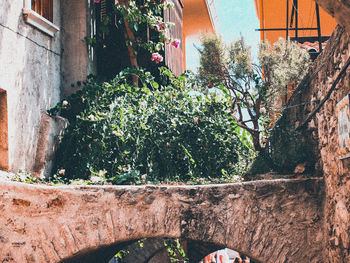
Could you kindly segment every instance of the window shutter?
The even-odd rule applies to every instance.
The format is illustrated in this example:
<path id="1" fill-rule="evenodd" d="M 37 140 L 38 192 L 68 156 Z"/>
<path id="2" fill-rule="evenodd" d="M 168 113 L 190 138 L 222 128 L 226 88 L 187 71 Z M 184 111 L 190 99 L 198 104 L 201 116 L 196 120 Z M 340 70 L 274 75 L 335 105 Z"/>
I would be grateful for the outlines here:
<path id="1" fill-rule="evenodd" d="M 170 28 L 169 36 L 174 39 L 179 39 L 181 42 L 180 47 L 177 49 L 170 45 L 165 45 L 165 64 L 177 75 L 182 74 L 184 69 L 183 52 L 182 34 L 183 24 L 183 20 L 182 5 L 181 1 L 177 0 L 172 0 L 175 5 L 173 9 L 165 9 L 164 14 L 164 22 L 170 22 L 175 23 L 175 26 Z"/>

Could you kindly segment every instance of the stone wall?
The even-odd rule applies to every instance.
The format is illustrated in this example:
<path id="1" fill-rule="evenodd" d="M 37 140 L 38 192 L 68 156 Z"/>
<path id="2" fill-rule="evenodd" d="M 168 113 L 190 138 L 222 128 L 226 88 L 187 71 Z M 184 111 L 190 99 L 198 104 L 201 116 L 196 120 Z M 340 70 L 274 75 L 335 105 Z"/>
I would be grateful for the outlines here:
<path id="1" fill-rule="evenodd" d="M 26 170 L 30 170 L 34 167 L 42 114 L 55 105 L 60 100 L 61 72 L 61 55 L 62 51 L 61 38 L 61 31 L 57 32 L 55 36 L 51 37 L 25 22 L 22 12 L 24 5 L 23 1 L 0 1 L 0 90 L 6 93 L 7 99 L 8 127 L 8 167 L 2 167 L 11 171 Z M 59 27 L 61 26 L 60 1 L 54 1 L 54 14 L 53 23 Z"/>
<path id="2" fill-rule="evenodd" d="M 144 238 L 165 237 L 215 244 L 219 247 L 227 247 L 243 253 L 259 262 L 294 263 L 303 258 L 303 262 L 318 263 L 324 262 L 322 257 L 323 245 L 323 209 L 324 191 L 322 179 L 305 179 L 303 180 L 281 180 L 259 181 L 235 184 L 196 186 L 88 186 L 74 187 L 70 186 L 60 187 L 36 186 L 17 183 L 2 183 L 0 189 L 0 259 L 4 262 L 80 262 L 90 263 L 106 262 L 121 248 L 133 241 Z"/>
<path id="3" fill-rule="evenodd" d="M 317 160 L 315 169 L 317 174 L 323 174 L 326 186 L 325 229 L 328 251 L 326 257 L 331 262 L 350 262 L 350 193 L 350 158 L 344 159 L 339 158 L 338 130 L 337 128 L 338 122 L 336 108 L 337 103 L 350 93 L 350 67 L 346 68 L 348 66 L 350 57 L 350 36 L 343 27 L 338 26 L 335 30 L 325 49 L 317 59 L 310 70 L 308 76 L 304 79 L 303 84 L 298 87 L 290 99 L 286 112 L 288 116 L 290 125 L 301 131 L 304 136 L 305 148 L 308 143 L 314 146 L 314 153 Z"/>
<path id="4" fill-rule="evenodd" d="M 317 113 L 313 121 L 318 131 L 319 144 L 325 183 L 327 191 L 326 204 L 326 221 L 325 232 L 328 236 L 328 258 L 330 262 L 350 262 L 350 197 L 350 158 L 340 160 L 338 150 L 338 140 L 336 104 L 343 98 L 350 93 L 350 66 L 345 73 L 319 113 Z M 350 37 L 342 28 L 338 28 L 333 35 L 336 36 L 334 46 L 331 47 L 333 53 L 324 57 L 324 60 L 319 60 L 318 65 L 321 69 L 318 73 L 318 77 L 312 81 L 311 85 L 315 90 L 315 98 L 323 98 L 331 87 L 341 70 L 350 59 Z"/>

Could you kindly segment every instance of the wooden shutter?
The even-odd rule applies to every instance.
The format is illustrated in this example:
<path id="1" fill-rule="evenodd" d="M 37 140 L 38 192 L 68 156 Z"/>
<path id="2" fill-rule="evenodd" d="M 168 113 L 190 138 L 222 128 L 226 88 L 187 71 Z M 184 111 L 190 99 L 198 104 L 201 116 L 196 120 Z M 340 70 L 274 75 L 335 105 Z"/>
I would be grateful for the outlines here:
<path id="1" fill-rule="evenodd" d="M 180 47 L 177 49 L 170 45 L 165 45 L 165 64 L 177 75 L 182 74 L 184 69 L 184 62 L 183 31 L 182 33 L 183 25 L 183 20 L 182 5 L 181 1 L 177 0 L 172 0 L 175 6 L 173 9 L 165 9 L 164 18 L 165 22 L 170 22 L 175 23 L 175 26 L 170 29 L 170 37 L 174 39 L 179 39 L 181 42 Z"/>
<path id="2" fill-rule="evenodd" d="M 32 0 L 32 10 L 34 11 L 48 20 L 52 22 L 53 22 L 53 0 Z"/>

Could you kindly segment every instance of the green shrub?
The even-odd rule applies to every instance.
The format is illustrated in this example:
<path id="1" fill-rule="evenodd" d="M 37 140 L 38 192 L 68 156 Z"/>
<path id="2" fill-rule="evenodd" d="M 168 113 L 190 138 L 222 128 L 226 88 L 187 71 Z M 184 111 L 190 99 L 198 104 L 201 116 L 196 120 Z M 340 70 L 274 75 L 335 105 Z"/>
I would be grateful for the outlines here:
<path id="1" fill-rule="evenodd" d="M 242 142 L 238 135 L 240 131 L 230 113 L 225 98 L 213 94 L 204 94 L 193 92 L 191 83 L 186 76 L 175 78 L 170 72 L 163 69 L 163 73 L 170 81 L 170 85 L 159 86 L 148 72 L 129 69 L 119 74 L 111 83 L 99 83 L 92 80 L 88 81 L 82 89 L 48 112 L 53 115 L 59 113 L 68 119 L 70 124 L 62 140 L 56 156 L 56 171 L 68 179 L 89 179 L 92 175 L 106 178 L 116 184 L 137 183 L 143 181 L 161 182 L 168 181 L 194 181 L 200 178 L 227 178 L 243 169 L 236 164 L 243 159 L 242 166 L 247 165 L 244 161 L 249 155 L 248 141 Z M 129 84 L 131 74 L 139 74 L 141 87 L 136 87 Z"/>

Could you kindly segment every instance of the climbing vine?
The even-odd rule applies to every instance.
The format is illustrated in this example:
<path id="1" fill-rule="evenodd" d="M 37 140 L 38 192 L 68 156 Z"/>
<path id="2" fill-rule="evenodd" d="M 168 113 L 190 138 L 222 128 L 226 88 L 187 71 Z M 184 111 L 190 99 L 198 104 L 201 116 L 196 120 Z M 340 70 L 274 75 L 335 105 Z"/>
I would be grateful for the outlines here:
<path id="1" fill-rule="evenodd" d="M 175 25 L 170 22 L 164 22 L 163 15 L 165 9 L 173 8 L 174 4 L 170 1 L 158 0 L 130 0 L 132 1 L 119 0 L 115 5 L 112 13 L 104 15 L 101 22 L 100 32 L 92 38 L 88 38 L 89 43 L 93 45 L 102 41 L 103 42 L 102 34 L 109 34 L 109 28 L 114 22 L 116 27 L 120 28 L 123 32 L 126 46 L 127 47 L 131 66 L 138 67 L 137 57 L 141 49 L 142 50 L 147 50 L 151 55 L 151 60 L 156 64 L 163 61 L 163 55 L 161 54 L 165 45 L 171 45 L 175 48 L 178 48 L 180 44 L 180 40 L 170 38 L 169 29 Z M 95 4 L 100 4 L 100 0 L 95 0 Z"/>

